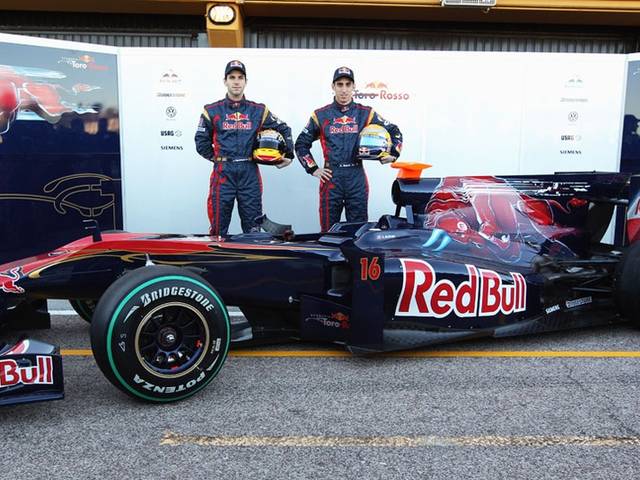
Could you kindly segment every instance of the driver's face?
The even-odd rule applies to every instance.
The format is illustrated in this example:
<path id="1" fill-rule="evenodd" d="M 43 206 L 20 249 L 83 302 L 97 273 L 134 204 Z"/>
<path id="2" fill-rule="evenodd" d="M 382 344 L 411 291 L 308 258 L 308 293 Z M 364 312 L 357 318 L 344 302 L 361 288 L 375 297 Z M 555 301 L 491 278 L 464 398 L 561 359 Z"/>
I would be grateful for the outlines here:
<path id="1" fill-rule="evenodd" d="M 352 100 L 355 88 L 355 83 L 351 80 L 345 77 L 337 79 L 333 84 L 332 88 L 334 92 L 336 100 L 340 105 L 345 105 L 349 104 Z"/>
<path id="2" fill-rule="evenodd" d="M 246 84 L 246 78 L 244 74 L 239 71 L 234 70 L 229 73 L 225 78 L 224 83 L 227 88 L 228 93 L 230 97 L 241 97 L 245 88 Z"/>

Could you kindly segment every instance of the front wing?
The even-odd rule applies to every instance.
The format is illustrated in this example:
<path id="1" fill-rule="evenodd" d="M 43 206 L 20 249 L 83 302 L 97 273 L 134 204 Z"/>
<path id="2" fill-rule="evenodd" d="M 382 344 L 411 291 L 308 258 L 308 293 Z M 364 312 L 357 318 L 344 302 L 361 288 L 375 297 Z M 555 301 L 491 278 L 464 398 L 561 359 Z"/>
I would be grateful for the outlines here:
<path id="1" fill-rule="evenodd" d="M 55 346 L 34 340 L 24 339 L 11 346 L 6 345 L 0 349 L 0 406 L 49 400 L 55 400 L 64 398 L 64 391 L 62 361 L 60 354 Z"/>

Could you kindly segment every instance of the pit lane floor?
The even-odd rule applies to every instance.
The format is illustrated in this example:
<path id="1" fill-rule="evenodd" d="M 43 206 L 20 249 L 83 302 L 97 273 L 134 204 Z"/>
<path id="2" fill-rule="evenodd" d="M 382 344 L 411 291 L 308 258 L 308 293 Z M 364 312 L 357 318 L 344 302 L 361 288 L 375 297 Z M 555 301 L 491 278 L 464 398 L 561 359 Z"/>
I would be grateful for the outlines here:
<path id="1" fill-rule="evenodd" d="M 64 351 L 66 400 L 0 409 L 0 430 L 4 443 L 0 451 L 0 463 L 7 478 L 325 478 L 506 478 L 637 478 L 640 473 L 640 367 L 640 332 L 623 325 L 510 339 L 467 342 L 397 357 L 353 358 L 323 345 L 291 345 L 234 351 L 216 380 L 197 396 L 173 405 L 149 405 L 132 400 L 107 383 L 89 353 L 88 325 L 76 316 L 63 313 L 69 308 L 54 306 L 53 329 L 28 332 L 31 336 L 60 345 Z"/>

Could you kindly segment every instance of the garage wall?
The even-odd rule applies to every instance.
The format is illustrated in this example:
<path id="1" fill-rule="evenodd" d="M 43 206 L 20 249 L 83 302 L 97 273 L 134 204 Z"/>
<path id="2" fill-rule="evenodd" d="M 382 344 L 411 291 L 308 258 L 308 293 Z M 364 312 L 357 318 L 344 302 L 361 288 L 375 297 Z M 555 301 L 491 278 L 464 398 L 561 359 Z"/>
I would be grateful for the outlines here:
<path id="1" fill-rule="evenodd" d="M 341 25 L 318 25 L 317 20 L 298 20 L 294 23 L 279 23 L 262 19 L 248 19 L 245 28 L 245 47 L 262 48 L 362 49 L 377 50 L 425 50 L 525 52 L 600 53 L 626 53 L 636 51 L 637 39 L 634 33 L 623 29 L 612 30 L 593 27 L 570 28 L 548 27 L 546 31 L 539 26 L 523 26 L 518 29 L 506 30 L 504 25 L 478 25 L 414 24 L 407 22 L 391 29 L 388 24 L 352 25 L 346 23 Z"/>
<path id="2" fill-rule="evenodd" d="M 204 17 L 188 15 L 128 15 L 46 12 L 6 12 L 0 12 L 0 32 L 87 43 L 124 47 L 170 47 L 195 48 L 208 46 Z"/>
<path id="3" fill-rule="evenodd" d="M 297 48 L 330 49 L 480 51 L 596 53 L 631 53 L 639 50 L 639 34 L 632 29 L 621 27 L 531 25 L 407 22 L 399 24 L 371 21 L 338 21 L 313 18 L 284 19 L 267 17 L 247 17 L 245 21 L 245 47 L 260 48 Z M 0 17 L 0 32 L 123 47 L 170 47 L 195 48 L 208 46 L 204 16 L 182 15 L 62 13 L 58 12 L 24 12 L 2 11 Z"/>

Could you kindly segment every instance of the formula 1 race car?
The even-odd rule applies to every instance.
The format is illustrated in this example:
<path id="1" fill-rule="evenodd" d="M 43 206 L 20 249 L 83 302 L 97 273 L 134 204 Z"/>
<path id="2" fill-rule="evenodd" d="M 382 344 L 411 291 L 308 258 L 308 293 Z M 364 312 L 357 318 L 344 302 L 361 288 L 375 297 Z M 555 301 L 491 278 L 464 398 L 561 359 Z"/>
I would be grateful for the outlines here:
<path id="1" fill-rule="evenodd" d="M 623 173 L 564 173 L 530 176 L 421 178 L 412 165 L 393 165 L 403 167 L 392 187 L 395 214 L 382 216 L 377 222 L 336 224 L 326 233 L 297 235 L 287 228 L 268 226 L 273 233 L 264 232 L 222 237 L 99 232 L 46 253 L 0 266 L 0 311 L 8 311 L 27 299 L 68 298 L 81 315 L 91 321 L 91 345 L 98 366 L 114 385 L 131 396 L 157 403 L 187 398 L 206 386 L 222 367 L 231 343 L 241 345 L 298 340 L 341 344 L 356 355 L 414 348 L 478 337 L 502 337 L 607 323 L 623 319 L 639 323 L 640 263 L 640 179 Z M 628 211 L 626 229 L 629 246 L 601 244 L 617 206 Z M 231 325 L 226 305 L 239 306 L 249 323 Z M 7 370 L 0 361 L 0 395 L 7 393 Z"/>

